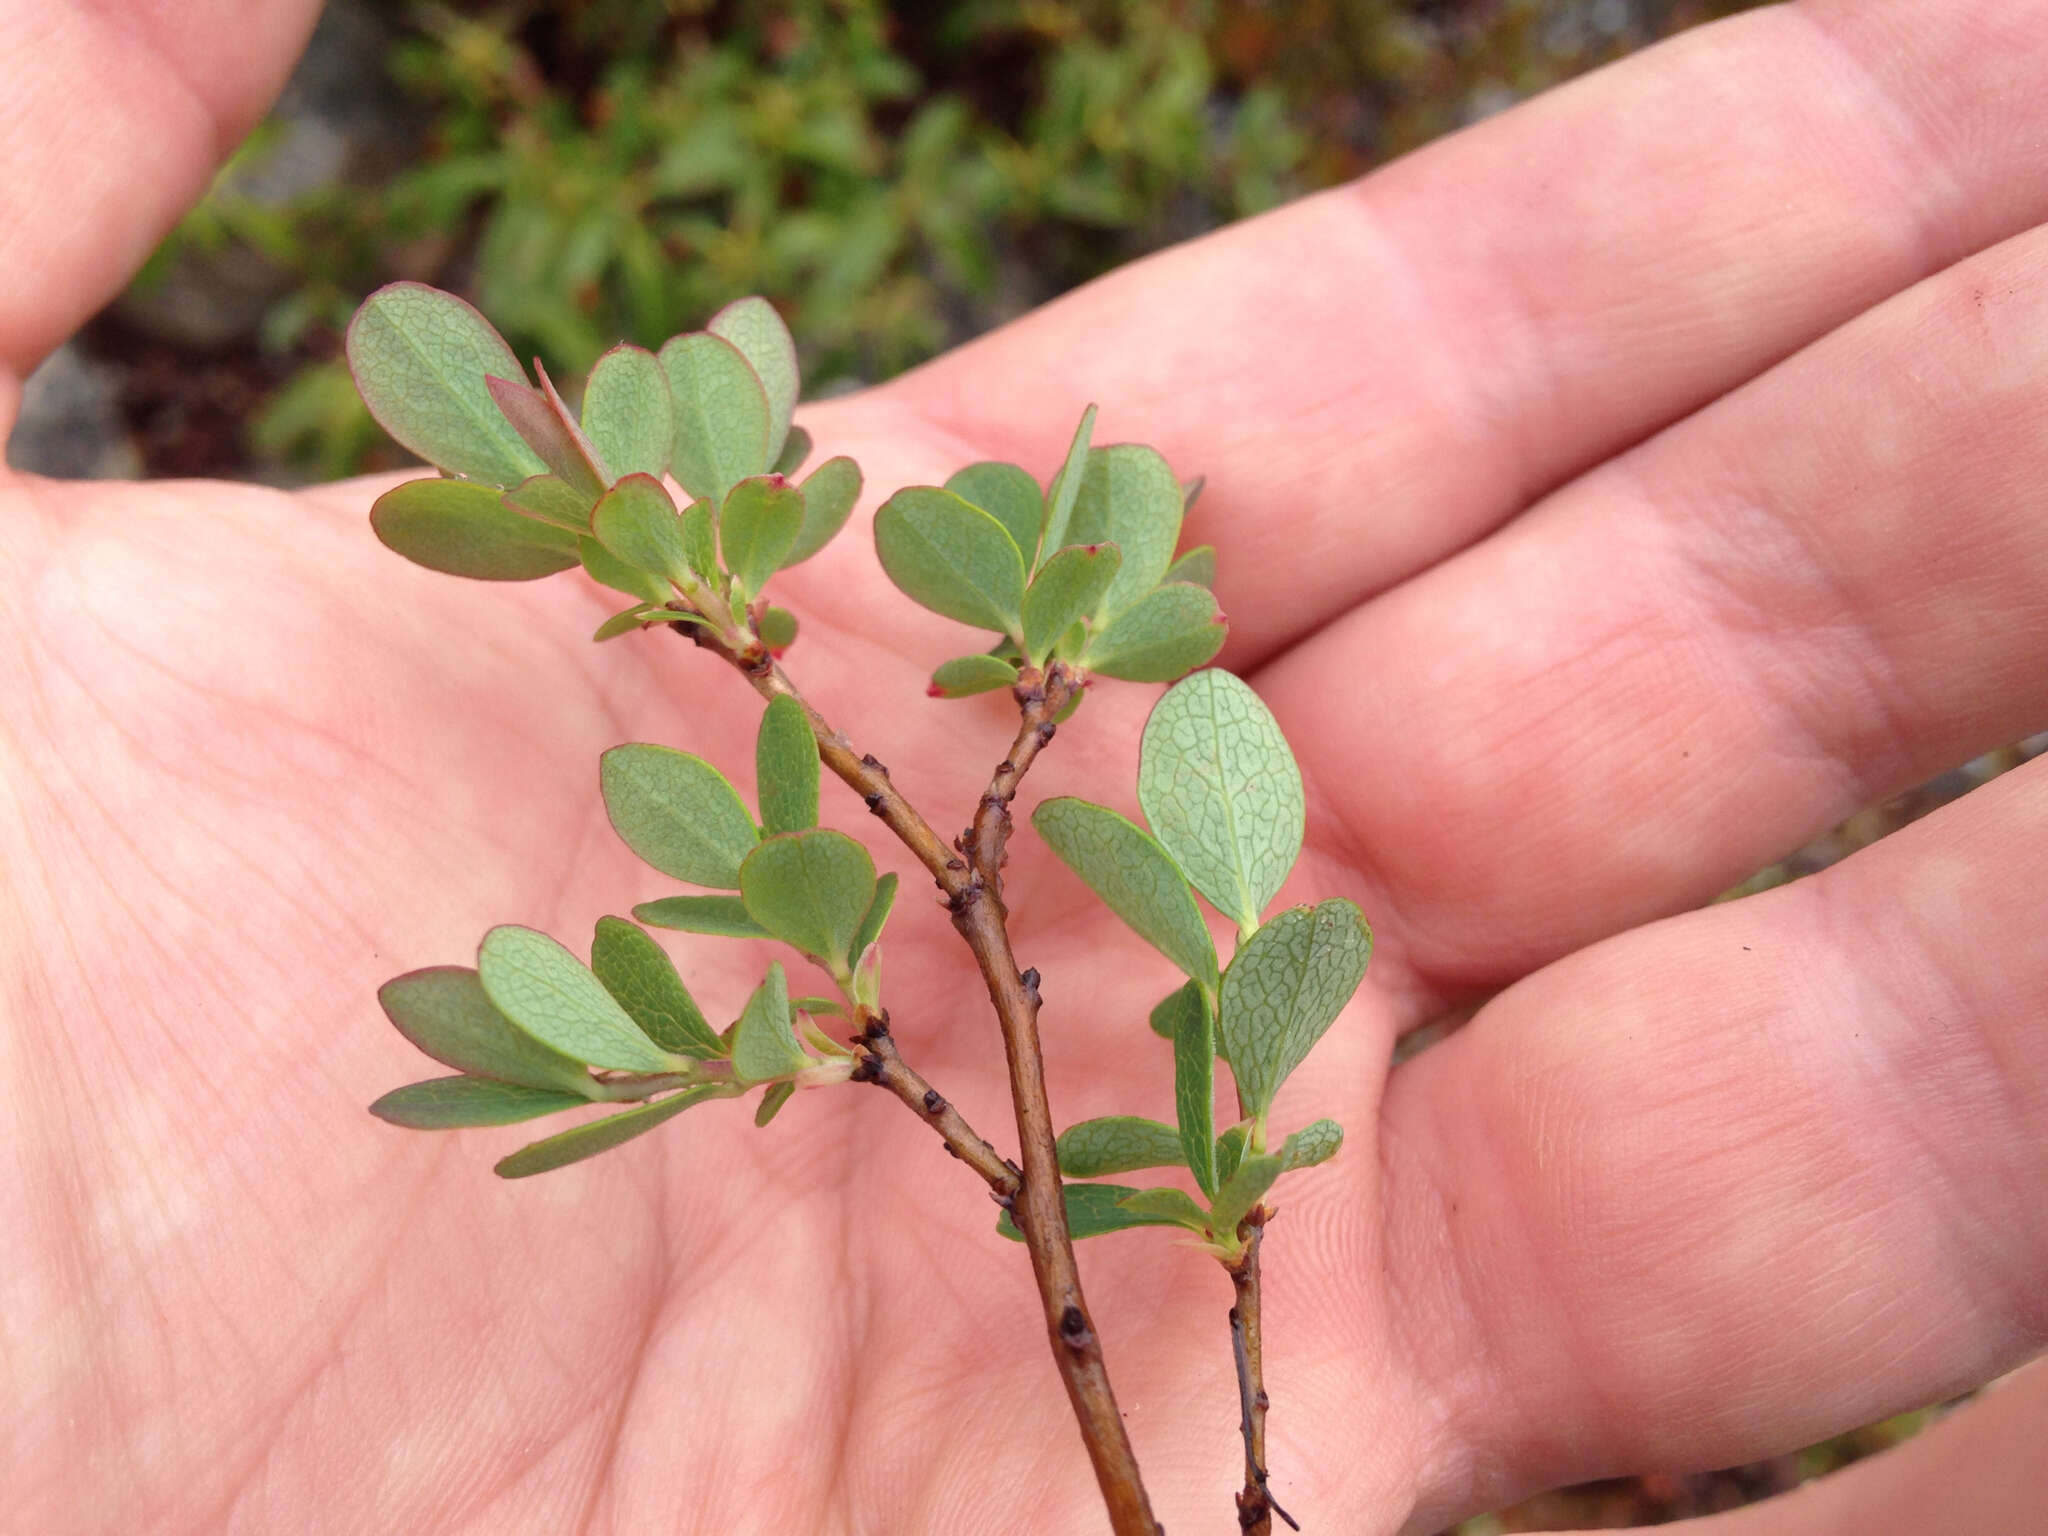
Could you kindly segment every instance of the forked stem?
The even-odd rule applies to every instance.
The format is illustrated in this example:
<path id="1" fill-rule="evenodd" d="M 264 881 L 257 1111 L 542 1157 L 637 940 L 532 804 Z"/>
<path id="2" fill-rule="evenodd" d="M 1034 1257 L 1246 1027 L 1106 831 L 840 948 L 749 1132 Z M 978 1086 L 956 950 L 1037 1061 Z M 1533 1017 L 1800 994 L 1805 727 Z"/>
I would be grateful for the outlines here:
<path id="1" fill-rule="evenodd" d="M 1075 684 L 1057 667 L 1050 676 L 1026 668 L 1015 689 L 1022 717 L 1017 741 L 980 801 L 974 824 L 959 840 L 968 857 L 950 847 L 892 784 L 886 767 L 872 756 L 856 754 L 851 742 L 807 702 L 757 639 L 734 646 L 726 636 L 690 625 L 688 636 L 738 669 L 764 698 L 792 697 L 804 708 L 825 766 L 851 787 L 931 873 L 979 967 L 1001 1030 L 1021 1151 L 1022 1178 L 1009 1206 L 1031 1258 L 1051 1348 L 1117 1536 L 1160 1536 L 1109 1381 L 1099 1339 L 1086 1306 L 1066 1217 L 1037 1024 L 1039 997 L 1037 972 L 1019 972 L 1009 940 L 998 878 L 1010 823 L 1008 807 L 1025 770 L 1051 735 L 1054 718 L 1071 698 Z"/>

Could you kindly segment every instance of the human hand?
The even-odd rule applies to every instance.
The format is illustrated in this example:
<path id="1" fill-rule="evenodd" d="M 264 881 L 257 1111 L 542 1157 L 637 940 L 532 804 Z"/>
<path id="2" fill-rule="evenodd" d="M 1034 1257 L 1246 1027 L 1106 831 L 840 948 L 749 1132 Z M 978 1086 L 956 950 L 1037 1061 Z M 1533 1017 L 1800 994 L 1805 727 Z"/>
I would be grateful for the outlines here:
<path id="1" fill-rule="evenodd" d="M 1209 483 L 1189 536 L 1218 542 L 1234 650 L 1295 741 L 1311 793 L 1303 889 L 1358 899 L 1379 935 L 1372 983 L 1283 1097 L 1337 1112 L 1353 1145 L 1290 1193 L 1272 1227 L 1266 1281 L 1275 1491 L 1310 1529 L 1423 1531 L 1529 1488 L 1613 1469 L 1730 1463 L 1981 1382 L 2042 1347 L 2048 1059 L 2038 1048 L 2048 770 L 2023 769 L 1827 873 L 1748 901 L 1687 911 L 1849 810 L 2042 724 L 2047 688 L 2030 635 L 2048 592 L 2048 539 L 2029 505 L 2048 370 L 2048 168 L 2038 161 L 2048 7 L 1893 3 L 1772 10 L 1688 37 L 1326 196 L 1132 268 L 890 387 L 804 414 L 823 452 L 853 452 L 879 492 L 991 455 L 1048 468 L 1083 401 L 1103 402 L 1099 440 L 1145 439 Z M 10 1400 L 0 1472 L 26 1530 L 1083 1530 L 1101 1521 L 1017 1249 L 993 1239 L 991 1207 L 912 1118 L 857 1088 L 801 1095 L 767 1133 L 711 1108 L 588 1166 L 509 1186 L 486 1171 L 521 1132 L 428 1139 L 378 1126 L 360 1106 L 422 1065 L 374 1013 L 375 983 L 410 966 L 463 960 L 492 921 L 575 931 L 661 889 L 603 827 L 594 757 L 619 739 L 666 740 L 744 768 L 743 688 L 658 635 L 583 645 L 606 600 L 568 580 L 511 589 L 449 582 L 398 563 L 367 534 L 365 483 L 291 497 L 249 487 L 56 485 L 0 481 L 0 783 L 9 1165 L 0 1218 L 19 1238 L 0 1330 Z M 11 142 L 40 214 L 0 247 L 0 357 L 18 372 L 109 292 L 272 88 L 307 18 L 274 4 L 212 5 L 185 27 L 49 8 Z M 1222 1279 L 1153 1231 L 1080 1250 L 1113 1376 L 1168 1530 L 1223 1526 L 1239 1470 Z M 853 535 L 782 580 L 805 627 L 791 670 L 941 825 L 961 820 L 1009 733 L 996 706 L 924 704 L 922 678 L 959 632 L 903 610 Z M 1141 1018 L 1170 980 L 1022 836 L 1012 885 L 1020 956 L 1044 972 L 1053 1097 L 1061 1120 L 1165 1104 L 1159 1049 Z M 891 1009 L 907 1056 L 1000 1143 L 1007 1099 L 986 1001 L 946 925 L 906 900 L 890 929 Z M 1105 685 L 1032 778 L 1035 795 L 1129 783 L 1142 693 Z M 1397 1032 L 1503 988 L 1458 1035 L 1381 1080 Z M 735 1011 L 750 977 L 727 950 L 674 945 L 706 1005 Z M 114 105 L 89 143 L 68 107 L 92 87 Z M 1818 1530 L 1813 1498 L 1737 1518 Z"/>

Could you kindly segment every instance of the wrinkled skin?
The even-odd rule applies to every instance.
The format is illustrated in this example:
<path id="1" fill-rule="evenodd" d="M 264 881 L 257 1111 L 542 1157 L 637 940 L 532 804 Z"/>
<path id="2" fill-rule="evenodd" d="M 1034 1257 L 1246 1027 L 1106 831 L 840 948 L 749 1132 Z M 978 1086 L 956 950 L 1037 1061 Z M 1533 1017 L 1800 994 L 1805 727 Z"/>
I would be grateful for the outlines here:
<path id="1" fill-rule="evenodd" d="M 1148 440 L 1209 484 L 1189 536 L 1219 543 L 1232 650 L 1294 738 L 1310 785 L 1309 851 L 1287 894 L 1356 898 L 1380 938 L 1369 985 L 1281 1099 L 1283 1125 L 1334 1112 L 1352 1131 L 1341 1158 L 1285 1188 L 1266 1252 L 1274 1489 L 1312 1531 L 1424 1531 L 1530 1488 L 1607 1470 L 1727 1464 L 1978 1384 L 2025 1361 L 2048 1337 L 2047 762 L 2016 772 L 1819 877 L 1734 905 L 1699 904 L 1847 812 L 2048 721 L 2048 529 L 2039 512 L 2048 404 L 2048 4 L 1869 0 L 1766 11 L 1690 35 L 1337 191 L 1130 269 L 892 386 L 803 414 L 823 453 L 855 453 L 875 493 L 997 455 L 1049 472 L 1082 403 L 1103 402 L 1099 440 Z M 382 1089 L 433 1071 L 377 1015 L 372 989 L 397 970 L 466 959 L 489 923 L 521 920 L 585 944 L 593 918 L 671 889 L 611 837 L 596 794 L 595 754 L 624 738 L 684 744 L 746 780 L 754 702 L 741 682 L 667 636 L 586 643 L 608 601 L 577 578 L 503 587 L 433 577 L 374 543 L 363 482 L 295 496 L 227 485 L 70 485 L 0 477 L 0 1230 L 0 1471 L 9 1528 L 42 1532 L 1094 1531 L 1103 1520 L 1036 1321 L 1023 1252 L 994 1238 L 988 1197 L 893 1100 L 860 1086 L 801 1096 L 767 1133 L 716 1104 L 613 1156 L 522 1185 L 488 1173 L 525 1131 L 411 1135 L 362 1113 Z M 0 422 L 28 368 L 122 280 L 279 84 L 312 9 L 270 0 L 6 0 L 10 215 L 0 227 Z M 923 675 L 970 638 L 884 589 L 862 519 L 784 587 L 805 626 L 791 670 L 943 827 L 959 826 L 1010 732 L 1001 700 L 928 705 Z M 1169 1531 L 1229 1530 L 1237 1462 L 1222 1275 L 1164 1234 L 1090 1244 L 1082 1263 L 1130 1429 Z M 1019 957 L 1043 970 L 1056 1113 L 1170 1112 L 1164 1052 L 1141 1021 L 1171 976 L 1021 834 L 1011 883 Z M 1720 1524 L 1729 1534 L 2000 1528 L 2039 1494 L 2041 1370 L 1902 1453 Z M 962 948 L 912 880 L 888 935 L 889 998 L 906 1055 L 1000 1144 L 1013 1145 L 995 1035 Z M 1024 797 L 1079 790 L 1126 806 L 1147 689 L 1105 684 L 1056 743 Z M 672 947 L 707 1007 L 734 1013 L 764 956 L 687 940 Z M 1386 1076 L 1399 1031 L 1486 997 L 1471 1027 Z M 844 793 L 829 819 L 880 837 Z"/>

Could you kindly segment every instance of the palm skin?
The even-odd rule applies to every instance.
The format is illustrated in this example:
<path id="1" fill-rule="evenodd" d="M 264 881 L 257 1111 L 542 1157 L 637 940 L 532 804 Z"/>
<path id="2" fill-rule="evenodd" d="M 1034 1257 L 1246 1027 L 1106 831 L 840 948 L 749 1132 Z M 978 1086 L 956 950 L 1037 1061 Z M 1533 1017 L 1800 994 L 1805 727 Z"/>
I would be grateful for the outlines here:
<path id="1" fill-rule="evenodd" d="M 1102 440 L 1145 439 L 1211 482 L 1189 535 L 1219 543 L 1234 650 L 1294 740 L 1310 788 L 1309 849 L 1287 897 L 1353 896 L 1380 938 L 1368 987 L 1281 1098 L 1281 1124 L 1334 1113 L 1352 1133 L 1340 1159 L 1284 1189 L 1267 1254 L 1275 1491 L 1312 1530 L 1426 1530 L 1527 1487 L 1606 1469 L 1726 1463 L 1984 1381 L 2048 1338 L 2042 1181 L 2048 1080 L 2039 1038 L 2048 785 L 2026 769 L 1812 882 L 1701 912 L 1698 903 L 1852 807 L 2041 723 L 2048 544 L 2030 507 L 2048 365 L 2048 172 L 2035 162 L 2048 7 L 1887 5 L 1778 10 L 1701 33 L 1336 193 L 1125 273 L 891 387 L 804 415 L 823 453 L 852 452 L 876 493 L 994 455 L 1048 470 L 1081 403 L 1103 401 Z M 8 1266 L 0 1477 L 23 1530 L 1090 1531 L 1102 1523 L 1016 1248 L 995 1239 L 987 1197 L 892 1100 L 857 1085 L 800 1096 L 767 1132 L 716 1103 L 591 1164 L 515 1185 L 487 1172 L 524 1130 L 423 1137 L 378 1125 L 360 1106 L 430 1067 L 376 1017 L 375 984 L 412 966 L 463 961 L 492 922 L 529 922 L 582 946 L 594 918 L 669 889 L 611 837 L 595 789 L 595 755 L 618 740 L 669 741 L 747 778 L 754 696 L 695 650 L 658 634 L 588 645 L 607 601 L 575 577 L 515 588 L 456 582 L 404 566 L 367 534 L 365 483 L 296 496 L 224 486 L 0 485 L 0 897 L 5 903 Z M 960 824 L 1010 735 L 1000 703 L 929 704 L 922 678 L 969 637 L 888 591 L 859 520 L 782 591 L 804 622 L 791 673 L 941 828 Z M 1222 1275 L 1157 1231 L 1091 1242 L 1081 1260 L 1122 1406 L 1168 1530 L 1227 1529 L 1238 1470 Z M 1042 971 L 1055 1115 L 1169 1111 L 1165 1054 L 1141 1020 L 1172 978 L 1022 834 L 1010 883 L 1019 958 Z M 906 1057 L 1001 1145 L 1011 1145 L 998 1042 L 963 948 L 856 801 L 828 791 L 828 814 L 908 879 L 888 936 L 887 998 Z M 108 261 L 175 211 L 175 177 L 107 215 L 74 173 L 84 148 L 29 113 L 24 157 L 57 207 L 0 320 L 1 356 L 21 368 L 119 277 Z M 1102 684 L 1026 786 L 1126 805 L 1148 689 Z M 230 134 L 276 83 L 292 28 L 227 71 L 153 10 L 131 30 Z M 706 1009 L 731 1017 L 766 956 L 722 941 L 671 945 Z M 1398 1031 L 1495 992 L 1468 1030 L 1384 1077 Z M 1744 1531 L 1826 1529 L 1869 1478 L 1742 1518 Z M 1888 1487 L 1855 1528 L 1908 1530 Z M 1968 1455 L 1954 1434 L 1919 1453 L 1927 1476 Z M 81 10 L 70 62 L 113 45 Z M 173 138 L 198 173 L 215 144 Z M 2040 1398 L 2039 1370 L 1998 1411 Z"/>

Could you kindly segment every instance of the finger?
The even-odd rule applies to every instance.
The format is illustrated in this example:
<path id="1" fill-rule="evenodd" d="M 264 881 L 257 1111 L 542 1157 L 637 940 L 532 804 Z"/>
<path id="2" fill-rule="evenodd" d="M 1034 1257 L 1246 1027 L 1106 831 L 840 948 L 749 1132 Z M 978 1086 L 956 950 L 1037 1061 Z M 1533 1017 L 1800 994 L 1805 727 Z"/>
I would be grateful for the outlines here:
<path id="1" fill-rule="evenodd" d="M 2048 1211 L 2033 1195 L 2048 1179 L 2048 1052 L 2041 1049 L 2048 969 L 2039 920 L 2048 891 L 2048 762 L 2016 771 L 1828 871 L 1784 888 L 1631 932 L 1547 969 L 1501 996 L 1466 1030 L 1394 1072 L 1383 1115 L 1388 1257 L 1420 1380 L 1437 1383 L 1447 1434 L 1464 1448 L 1435 1497 L 1485 1508 L 1526 1489 L 1624 1469 L 1727 1466 L 1960 1392 L 2024 1361 L 2048 1342 Z"/>
<path id="2" fill-rule="evenodd" d="M 2048 5 L 1994 0 L 1937 7 L 1892 0 L 1776 8 L 1698 31 L 1429 148 L 1374 176 L 1122 271 L 901 381 L 893 393 L 907 408 L 955 433 L 962 454 L 994 454 L 1049 472 L 1086 401 L 1103 403 L 1099 439 L 1154 442 L 1183 474 L 1208 476 L 1187 537 L 1223 546 L 1221 593 L 1244 665 L 1499 524 L 1548 488 L 1698 406 L 1906 284 L 2048 215 L 2048 164 L 2035 149 L 2048 122 Z"/>
<path id="3" fill-rule="evenodd" d="M 1939 1531 L 2021 1531 L 2039 1521 L 2044 1487 L 2039 1452 L 2048 1439 L 2048 1361 L 2037 1361 L 1905 1444 L 1809 1484 L 1786 1497 L 1673 1528 L 1682 1536 L 1795 1536 L 1854 1531 L 1859 1536 L 1920 1536 Z"/>
<path id="4" fill-rule="evenodd" d="M 1341 864 L 1371 871 L 1363 899 L 1415 975 L 1439 995 L 1500 985 L 1603 934 L 1709 899 L 1845 816 L 2048 722 L 2048 673 L 2039 664 L 2039 625 L 2048 608 L 2048 543 L 2036 492 L 2048 460 L 2038 425 L 2048 411 L 2048 228 L 2019 237 L 1928 280 L 1551 500 L 1490 540 L 1358 611 L 1268 669 L 1258 681 L 1297 741 L 1318 802 L 1318 842 Z"/>
<path id="5" fill-rule="evenodd" d="M 177 4 L 75 0 L 0 0 L 0 46 L 18 63 L 0 100 L 0 142 L 7 143 L 11 176 L 6 218 L 0 220 L 0 375 L 21 376 L 116 291 L 203 190 L 213 170 L 280 88 L 317 15 L 317 0 L 186 0 Z"/>

